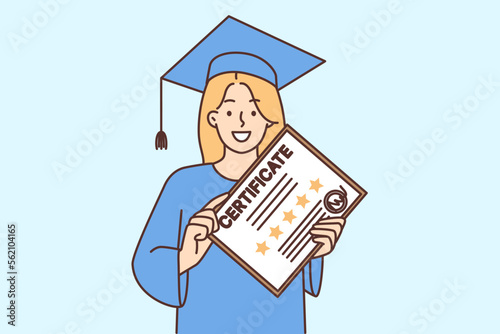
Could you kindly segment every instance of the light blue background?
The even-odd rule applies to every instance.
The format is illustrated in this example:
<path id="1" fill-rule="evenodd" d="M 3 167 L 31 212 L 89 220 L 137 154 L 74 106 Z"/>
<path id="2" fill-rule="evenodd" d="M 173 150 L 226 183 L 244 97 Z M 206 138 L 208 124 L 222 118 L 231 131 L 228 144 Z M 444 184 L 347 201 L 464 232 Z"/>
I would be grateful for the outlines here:
<path id="1" fill-rule="evenodd" d="M 1 194 L 0 267 L 6 272 L 5 237 L 7 222 L 17 222 L 19 233 L 19 270 L 18 327 L 10 329 L 2 312 L 1 333 L 63 333 L 75 323 L 82 333 L 172 333 L 175 311 L 153 301 L 132 281 L 116 282 L 114 271 L 131 275 L 130 262 L 136 243 L 165 179 L 178 167 L 200 162 L 196 125 L 200 94 L 172 85 L 165 85 L 165 128 L 170 144 L 167 152 L 154 151 L 154 137 L 158 129 L 159 89 L 157 84 L 125 118 L 113 112 L 113 104 L 142 84 L 149 68 L 163 74 L 228 13 L 325 59 L 328 63 L 281 91 L 288 122 L 370 193 L 350 218 L 334 253 L 327 258 L 321 297 L 307 299 L 308 333 L 420 333 L 423 326 L 410 323 L 410 317 L 421 308 L 437 307 L 447 280 L 456 280 L 466 288 L 422 331 L 428 333 L 499 333 L 500 302 L 498 190 L 499 186 L 500 87 L 456 128 L 442 119 L 447 109 L 473 95 L 481 76 L 500 82 L 499 5 L 491 0 L 457 1 L 401 0 L 402 13 L 393 15 L 390 23 L 348 62 L 339 48 L 343 42 L 352 44 L 356 31 L 372 21 L 371 11 L 387 8 L 388 1 L 280 1 L 232 0 L 210 1 L 70 1 L 16 52 L 7 38 L 9 33 L 21 34 L 24 16 L 30 20 L 42 7 L 34 1 L 3 2 L 0 9 L 1 49 Z M 383 174 L 397 171 L 400 156 L 408 158 L 417 147 L 414 141 L 429 138 L 434 128 L 442 128 L 447 137 L 404 182 L 391 189 Z M 52 167 L 54 161 L 64 163 L 69 147 L 73 149 L 105 118 L 112 119 L 113 128 L 80 164 L 59 181 Z M 92 319 L 86 302 L 99 296 L 108 302 Z M 1 309 L 7 304 L 5 279 L 1 279 Z M 223 2 L 231 9 L 219 14 L 215 8 Z"/>

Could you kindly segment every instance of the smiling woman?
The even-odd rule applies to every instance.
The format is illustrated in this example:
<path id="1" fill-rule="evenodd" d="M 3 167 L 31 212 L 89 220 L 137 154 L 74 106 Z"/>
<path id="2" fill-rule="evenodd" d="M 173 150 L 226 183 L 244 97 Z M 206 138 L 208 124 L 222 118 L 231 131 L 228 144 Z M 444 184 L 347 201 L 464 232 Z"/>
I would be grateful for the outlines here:
<path id="1" fill-rule="evenodd" d="M 145 293 L 159 302 L 176 308 L 176 333 L 216 333 L 253 332 L 256 326 L 259 333 L 274 333 L 303 334 L 305 330 L 304 292 L 317 296 L 321 282 L 323 257 L 329 250 L 324 250 L 304 268 L 302 274 L 296 277 L 294 283 L 298 288 L 285 290 L 278 298 L 209 239 L 211 235 L 225 225 L 217 219 L 215 209 L 226 200 L 230 190 L 284 127 L 283 109 L 278 91 L 323 63 L 321 59 L 229 16 L 164 75 L 162 79 L 203 93 L 199 111 L 198 134 L 203 163 L 178 169 L 166 181 L 138 243 L 132 264 L 135 278 Z M 247 192 L 251 196 L 261 190 L 292 153 L 284 149 L 259 172 L 254 182 L 249 183 Z M 258 324 L 253 321 L 255 303 L 273 314 Z M 156 149 L 167 149 L 166 135 L 160 127 L 155 143 Z M 242 210 L 247 202 L 234 202 L 233 210 Z M 235 212 L 229 212 L 228 219 L 236 219 Z M 333 245 L 327 238 L 322 237 L 324 244 Z M 160 126 L 164 114 L 160 108 Z M 313 262 L 318 269 L 312 272 Z M 250 319 L 248 324 L 242 322 Z"/>
<path id="2" fill-rule="evenodd" d="M 241 153 L 251 150 L 258 146 L 259 154 L 268 145 L 284 126 L 284 119 L 283 110 L 279 93 L 275 86 L 258 77 L 242 73 L 232 72 L 218 75 L 210 80 L 203 95 L 200 108 L 199 125 L 199 141 L 204 163 L 215 163 L 225 156 L 225 144 L 227 149 Z"/>

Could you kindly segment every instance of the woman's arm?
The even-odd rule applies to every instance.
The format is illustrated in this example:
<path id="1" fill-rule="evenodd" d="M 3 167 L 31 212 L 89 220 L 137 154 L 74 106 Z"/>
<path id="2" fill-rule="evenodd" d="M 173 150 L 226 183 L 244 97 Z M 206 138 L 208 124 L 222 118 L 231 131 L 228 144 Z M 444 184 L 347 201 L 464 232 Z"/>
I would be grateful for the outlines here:
<path id="1" fill-rule="evenodd" d="M 306 266 L 303 271 L 304 277 L 304 287 L 306 292 L 313 296 L 317 297 L 320 291 L 323 272 L 323 257 L 329 254 L 333 251 L 345 224 L 345 219 L 341 218 L 329 218 L 321 220 L 315 224 L 311 232 L 314 241 L 321 245 L 314 257 Z"/>
<path id="2" fill-rule="evenodd" d="M 323 273 L 323 257 L 310 260 L 303 270 L 304 280 L 304 288 L 307 293 L 315 297 L 319 295 L 321 288 L 322 279 Z"/>
<path id="3" fill-rule="evenodd" d="M 139 241 L 132 262 L 132 266 L 135 278 L 146 294 L 158 301 L 171 307 L 183 307 L 188 287 L 188 271 L 180 276 L 179 265 L 180 241 L 183 213 L 179 208 L 179 189 L 182 185 L 181 181 L 173 174 L 166 182 L 157 200 Z"/>

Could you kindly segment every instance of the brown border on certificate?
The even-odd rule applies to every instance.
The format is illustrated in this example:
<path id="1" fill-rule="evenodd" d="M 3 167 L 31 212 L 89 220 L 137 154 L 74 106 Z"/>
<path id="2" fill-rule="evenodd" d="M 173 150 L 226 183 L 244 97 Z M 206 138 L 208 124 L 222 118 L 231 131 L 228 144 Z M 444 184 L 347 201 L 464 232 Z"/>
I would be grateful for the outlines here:
<path id="1" fill-rule="evenodd" d="M 247 178 L 275 146 L 278 141 L 287 133 L 296 139 L 316 157 L 326 165 L 354 189 L 360 194 L 357 198 L 341 216 L 343 219 L 347 218 L 354 209 L 367 194 L 367 192 L 318 150 L 289 125 L 286 125 L 267 147 L 254 163 L 250 167 L 230 190 L 228 199 L 232 196 L 235 191 L 241 184 L 245 182 Z M 272 285 L 246 262 L 242 259 L 212 233 L 209 238 L 229 256 L 245 269 L 248 273 L 262 284 L 278 298 L 282 293 L 291 283 L 310 260 L 316 252 L 322 246 L 318 244 L 308 255 L 290 276 L 282 285 L 278 290 Z M 223 204 L 216 208 L 216 214 Z"/>

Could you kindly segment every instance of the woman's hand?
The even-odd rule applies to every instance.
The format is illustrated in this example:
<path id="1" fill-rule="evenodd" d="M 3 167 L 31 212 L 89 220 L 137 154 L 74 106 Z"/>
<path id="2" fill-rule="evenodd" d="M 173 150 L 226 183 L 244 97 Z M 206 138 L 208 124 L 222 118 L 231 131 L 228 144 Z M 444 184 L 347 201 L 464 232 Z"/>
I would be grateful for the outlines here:
<path id="1" fill-rule="evenodd" d="M 313 241 L 323 245 L 319 249 L 314 256 L 314 259 L 331 253 L 335 247 L 336 243 L 342 232 L 343 228 L 345 224 L 345 219 L 341 218 L 330 218 L 318 221 L 313 227 L 310 232 L 313 237 Z"/>
<path id="2" fill-rule="evenodd" d="M 219 225 L 217 219 L 214 208 L 221 203 L 227 198 L 228 194 L 226 193 L 213 199 L 209 202 L 198 212 L 191 217 L 186 227 L 182 244 L 179 256 L 179 274 L 182 274 L 199 263 L 213 242 L 208 237 L 219 229 Z"/>

